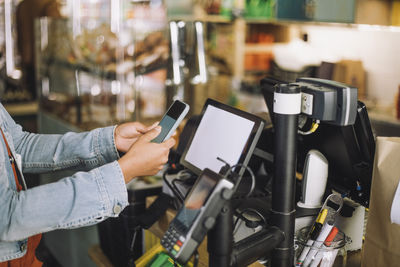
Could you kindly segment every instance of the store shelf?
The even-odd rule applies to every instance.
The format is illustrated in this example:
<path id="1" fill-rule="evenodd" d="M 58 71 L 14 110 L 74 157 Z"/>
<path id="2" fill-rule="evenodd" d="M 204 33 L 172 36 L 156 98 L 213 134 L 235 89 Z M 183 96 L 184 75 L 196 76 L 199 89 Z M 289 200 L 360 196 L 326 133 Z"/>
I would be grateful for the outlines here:
<path id="1" fill-rule="evenodd" d="M 116 79 L 116 75 L 124 75 L 130 72 L 134 71 L 138 75 L 144 75 L 160 69 L 163 69 L 167 67 L 167 61 L 158 61 L 154 64 L 147 67 L 141 67 L 135 68 L 134 63 L 127 65 L 127 61 L 115 67 L 115 70 L 107 70 L 107 66 L 103 67 L 103 66 L 99 67 L 86 65 L 78 63 L 72 63 L 65 61 L 52 59 L 50 63 L 42 65 L 50 66 L 52 64 L 57 66 L 57 67 L 86 72 L 93 74 L 95 74 L 99 77 L 110 79 Z M 41 70 L 44 71 L 44 69 Z"/>
<path id="2" fill-rule="evenodd" d="M 234 19 L 224 16 L 219 15 L 215 15 L 197 16 L 188 15 L 186 16 L 172 16 L 168 17 L 168 20 L 173 21 L 180 21 L 178 20 L 185 21 L 199 21 L 209 23 L 231 23 L 235 20 Z"/>
<path id="3" fill-rule="evenodd" d="M 19 116 L 32 115 L 36 115 L 38 111 L 38 102 L 34 102 L 16 103 L 4 104 L 4 106 L 8 113 L 12 116 Z"/>
<path id="4" fill-rule="evenodd" d="M 359 23 L 355 22 L 354 23 L 342 22 L 336 22 L 305 20 L 295 20 L 272 18 L 248 18 L 244 17 L 236 18 L 231 18 L 224 16 L 219 15 L 215 15 L 195 16 L 188 15 L 186 16 L 172 16 L 167 18 L 170 20 L 195 21 L 200 21 L 210 23 L 234 23 L 235 19 L 240 19 L 244 20 L 246 24 L 266 24 L 289 25 L 304 25 L 321 26 L 344 27 L 356 28 L 369 26 L 374 28 L 388 30 L 386 29 L 396 30 L 396 29 L 400 31 L 400 25 L 379 24 L 367 23 L 363 22 Z"/>

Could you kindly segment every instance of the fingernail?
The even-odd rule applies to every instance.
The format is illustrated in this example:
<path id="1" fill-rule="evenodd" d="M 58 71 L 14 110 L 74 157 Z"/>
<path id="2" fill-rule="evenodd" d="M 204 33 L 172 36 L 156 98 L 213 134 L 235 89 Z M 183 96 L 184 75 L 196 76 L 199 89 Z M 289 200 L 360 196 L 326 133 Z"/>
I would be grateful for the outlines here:
<path id="1" fill-rule="evenodd" d="M 161 126 L 158 126 L 154 128 L 158 131 L 161 131 Z"/>

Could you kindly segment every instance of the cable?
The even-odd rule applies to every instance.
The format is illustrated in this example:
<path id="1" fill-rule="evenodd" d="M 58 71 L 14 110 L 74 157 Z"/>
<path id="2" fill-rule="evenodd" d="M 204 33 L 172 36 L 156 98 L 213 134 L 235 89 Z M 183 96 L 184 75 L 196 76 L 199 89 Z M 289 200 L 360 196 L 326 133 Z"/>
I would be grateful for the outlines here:
<path id="1" fill-rule="evenodd" d="M 246 196 L 247 197 L 249 197 L 253 192 L 254 191 L 256 182 L 254 173 L 253 172 L 250 167 L 243 165 L 245 164 L 239 163 L 230 167 L 228 171 L 225 176 L 226 177 L 227 177 L 233 172 L 233 168 L 239 167 L 244 168 L 249 172 L 252 180 L 251 188 L 250 189 Z M 236 191 L 242 179 L 243 175 L 241 176 L 240 176 L 233 189 L 233 192 L 237 192 Z M 218 157 L 217 159 L 219 159 Z"/>
<path id="2" fill-rule="evenodd" d="M 260 212 L 253 208 L 246 208 L 239 214 L 244 218 L 245 218 L 243 214 L 247 211 L 253 212 L 254 213 L 262 220 L 265 225 L 267 224 L 267 222 L 265 218 Z"/>
<path id="3" fill-rule="evenodd" d="M 197 249 L 194 254 L 194 262 L 193 267 L 197 267 L 199 262 L 199 254 Z"/>
<path id="4" fill-rule="evenodd" d="M 184 200 L 185 198 L 181 192 L 178 188 L 176 184 L 176 182 L 184 182 L 183 180 L 176 178 L 171 181 L 173 182 L 171 182 L 173 187 L 175 191 L 179 196 L 180 198 Z"/>
<path id="5" fill-rule="evenodd" d="M 319 126 L 320 122 L 320 120 L 313 120 L 313 122 L 311 128 L 307 131 L 306 132 L 299 129 L 298 132 L 299 134 L 304 135 L 308 135 L 315 132 Z"/>
<path id="6" fill-rule="evenodd" d="M 244 209 L 238 213 L 237 217 L 234 223 L 234 228 L 233 226 L 234 231 L 233 234 L 236 234 L 239 228 L 239 227 L 242 223 L 243 222 L 254 222 L 244 216 L 245 213 L 247 213 L 251 212 L 255 214 L 261 219 L 265 226 L 266 224 L 267 226 L 267 221 L 266 219 L 260 212 L 253 208 L 246 208 Z M 242 221 L 239 221 L 240 220 Z"/>
<path id="7" fill-rule="evenodd" d="M 168 170 L 167 170 L 163 172 L 162 178 L 163 180 L 168 187 L 170 189 L 180 202 L 182 205 L 184 202 L 184 200 L 185 198 L 178 188 L 175 183 L 179 181 L 180 182 L 185 182 L 184 180 L 191 178 L 192 174 L 189 172 L 185 170 L 182 170 L 177 173 L 177 178 L 173 179 L 172 182 L 172 186 L 171 184 L 166 177 Z"/>
<path id="8" fill-rule="evenodd" d="M 183 170 L 179 171 L 177 174 L 177 178 L 180 179 L 188 179 L 192 177 L 192 175 L 189 171 Z"/>
<path id="9" fill-rule="evenodd" d="M 167 171 L 165 171 L 162 176 L 162 178 L 164 182 L 177 198 L 180 202 L 182 204 L 184 203 L 184 199 L 183 198 L 180 194 L 180 192 L 176 192 L 174 188 L 173 187 L 167 179 L 166 177 L 167 173 Z"/>
<path id="10" fill-rule="evenodd" d="M 138 227 L 135 227 L 134 230 L 129 249 L 129 254 L 128 267 L 135 267 L 134 252 L 134 247 L 136 239 L 136 238 L 138 231 L 142 228 Z"/>

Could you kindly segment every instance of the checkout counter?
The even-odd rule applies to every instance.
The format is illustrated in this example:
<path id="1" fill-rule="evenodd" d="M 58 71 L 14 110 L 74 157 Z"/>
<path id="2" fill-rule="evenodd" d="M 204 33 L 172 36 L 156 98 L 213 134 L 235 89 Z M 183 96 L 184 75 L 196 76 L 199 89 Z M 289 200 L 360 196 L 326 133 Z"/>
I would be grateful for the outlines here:
<path id="1" fill-rule="evenodd" d="M 169 210 L 149 230 L 162 239 L 161 243 L 171 257 L 184 265 L 191 255 L 198 249 L 199 255 L 197 265 L 202 266 L 257 266 L 259 260 L 272 266 L 293 266 L 298 255 L 295 242 L 296 221 L 300 216 L 300 208 L 295 202 L 300 199 L 304 204 L 304 191 L 300 197 L 298 193 L 307 188 L 304 183 L 313 183 L 309 170 L 313 165 L 303 169 L 303 183 L 295 179 L 299 169 L 297 162 L 304 167 L 304 152 L 308 153 L 311 149 L 319 149 L 333 166 L 327 175 L 326 188 L 312 188 L 307 190 L 319 191 L 321 205 L 309 209 L 302 215 L 311 217 L 311 224 L 318 213 L 327 194 L 334 193 L 336 197 L 350 200 L 359 206 L 368 207 L 374 148 L 374 139 L 365 106 L 357 100 L 357 89 L 335 82 L 317 79 L 305 78 L 289 84 L 266 79 L 261 82 L 267 103 L 273 99 L 272 116 L 273 128 L 264 128 L 264 121 L 258 117 L 211 100 L 206 102 L 200 117 L 189 132 L 190 137 L 178 162 L 180 166 L 197 178 L 194 187 L 188 189 L 189 194 L 177 213 Z M 221 180 L 231 181 L 232 186 L 216 192 L 218 187 L 211 186 L 198 212 L 193 215 L 188 207 L 192 195 L 201 182 L 208 168 Z M 257 195 L 261 190 L 264 194 L 261 198 L 267 208 L 267 216 L 261 215 L 262 220 L 253 225 L 239 213 L 233 203 L 238 199 L 242 202 L 252 198 L 251 193 Z M 256 177 L 259 173 L 257 168 L 254 179 L 248 179 L 248 175 L 243 175 L 256 158 L 261 159 L 262 164 L 267 173 L 263 178 L 272 177 L 269 184 L 261 185 Z M 240 219 L 248 223 L 247 228 L 253 228 L 253 233 L 238 238 L 236 228 Z M 300 115 L 311 121 L 311 127 L 298 133 L 299 119 Z M 349 142 L 355 142 L 358 146 L 348 146 Z M 214 204 L 216 194 L 220 205 Z M 242 187 L 248 181 L 244 194 Z M 339 147 L 343 149 L 337 157 Z M 356 177 L 352 171 L 358 172 Z M 171 188 L 177 190 L 176 186 Z M 357 255 L 353 259 L 357 260 Z"/>

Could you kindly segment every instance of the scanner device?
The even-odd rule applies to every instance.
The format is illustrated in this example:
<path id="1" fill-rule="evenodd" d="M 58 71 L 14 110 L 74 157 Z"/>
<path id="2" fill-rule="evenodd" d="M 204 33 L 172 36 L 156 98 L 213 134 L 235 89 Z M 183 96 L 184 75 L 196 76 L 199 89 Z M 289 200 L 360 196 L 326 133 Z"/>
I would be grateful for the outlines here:
<path id="1" fill-rule="evenodd" d="M 326 188 L 328 176 L 328 162 L 324 155 L 317 150 L 313 149 L 308 152 L 306 157 L 304 166 L 302 184 L 302 191 L 301 200 L 297 204 L 298 207 L 311 209 L 314 208 L 320 208 L 323 202 L 323 198 Z"/>
<path id="2" fill-rule="evenodd" d="M 320 210 L 323 203 L 323 199 L 326 188 L 328 176 L 328 162 L 324 155 L 317 150 L 313 149 L 307 153 L 304 165 L 302 184 L 302 194 L 300 199 L 297 203 L 296 211 L 295 230 L 296 231 L 312 224 Z"/>

